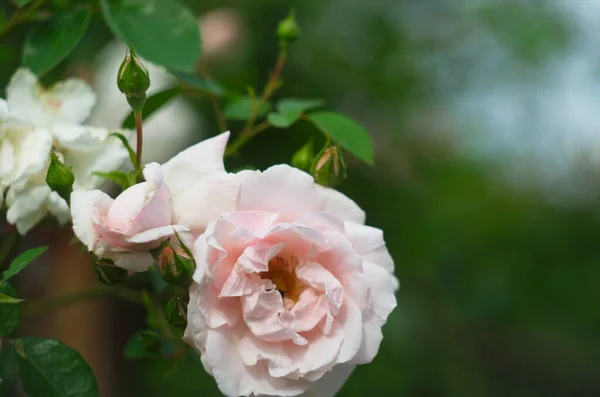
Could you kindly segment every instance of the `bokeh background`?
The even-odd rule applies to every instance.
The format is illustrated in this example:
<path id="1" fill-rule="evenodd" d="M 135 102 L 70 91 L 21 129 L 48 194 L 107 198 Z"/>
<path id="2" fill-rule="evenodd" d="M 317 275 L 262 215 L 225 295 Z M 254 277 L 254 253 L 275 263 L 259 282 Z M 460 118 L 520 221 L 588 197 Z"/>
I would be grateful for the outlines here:
<path id="1" fill-rule="evenodd" d="M 372 364 L 359 367 L 338 395 L 342 397 L 385 396 L 600 396 L 600 110 L 600 0 L 458 0 L 297 0 L 189 0 L 200 21 L 204 44 L 202 66 L 227 87 L 244 93 L 248 85 L 260 91 L 277 59 L 276 25 L 293 7 L 303 32 L 292 48 L 283 75 L 285 84 L 277 96 L 326 98 L 329 107 L 349 114 L 368 128 L 376 144 L 376 167 L 370 168 L 348 156 L 349 178 L 339 187 L 367 211 L 369 224 L 383 229 L 401 282 L 397 307 L 386 324 L 380 353 Z M 144 324 L 144 310 L 117 300 L 100 299 L 59 310 L 47 308 L 26 319 L 20 334 L 56 337 L 82 352 L 95 371 L 103 397 L 220 396 L 215 385 L 192 353 L 181 359 L 123 360 L 125 342 Z M 122 53 L 97 14 L 85 37 L 73 54 L 44 79 L 48 82 L 74 75 L 87 79 L 99 91 L 99 108 L 92 122 L 117 126 L 127 111 L 111 81 Z M 24 297 L 41 300 L 96 284 L 87 257 L 76 250 L 68 230 L 59 235 L 39 228 L 18 248 L 53 243 L 49 256 L 20 274 L 16 284 Z M 155 160 L 219 132 L 210 101 L 200 96 L 188 96 L 148 121 L 150 157 Z M 302 122 L 287 130 L 269 129 L 258 136 L 227 164 L 231 170 L 251 164 L 259 168 L 288 161 L 316 130 Z M 25 28 L 12 33 L 0 46 L 0 84 L 4 87 L 19 61 Z M 158 69 L 153 76 L 154 91 L 172 84 Z M 243 124 L 229 123 L 234 135 Z M 18 388 L 7 395 L 20 396 Z"/>

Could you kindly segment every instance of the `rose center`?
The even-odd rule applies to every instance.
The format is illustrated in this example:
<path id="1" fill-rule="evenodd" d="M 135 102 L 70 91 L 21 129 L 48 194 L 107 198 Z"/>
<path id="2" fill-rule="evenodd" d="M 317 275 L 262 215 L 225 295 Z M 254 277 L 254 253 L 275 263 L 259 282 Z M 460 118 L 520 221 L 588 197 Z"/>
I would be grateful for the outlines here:
<path id="1" fill-rule="evenodd" d="M 287 298 L 296 303 L 299 299 L 300 295 L 305 289 L 305 284 L 296 277 L 295 270 L 299 262 L 298 258 L 294 256 L 288 256 L 286 257 L 278 255 L 270 260 L 268 264 L 269 270 L 260 274 L 261 278 L 271 280 L 284 299 Z"/>

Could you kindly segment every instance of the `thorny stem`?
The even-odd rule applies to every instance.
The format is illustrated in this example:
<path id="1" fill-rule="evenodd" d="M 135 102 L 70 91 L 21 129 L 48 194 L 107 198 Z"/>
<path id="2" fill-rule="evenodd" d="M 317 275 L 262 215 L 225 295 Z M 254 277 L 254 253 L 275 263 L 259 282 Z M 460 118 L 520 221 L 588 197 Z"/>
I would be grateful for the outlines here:
<path id="1" fill-rule="evenodd" d="M 141 168 L 142 149 L 143 145 L 143 131 L 142 114 L 142 110 L 134 112 L 136 127 L 136 162 L 135 166 L 138 172 Z"/>
<path id="2" fill-rule="evenodd" d="M 59 296 L 55 298 L 41 300 L 30 303 L 26 302 L 23 304 L 26 317 L 33 317 L 80 302 L 90 300 L 106 297 L 113 297 L 128 302 L 136 304 L 142 304 L 142 300 L 139 293 L 123 287 L 102 285 L 99 285 L 86 290 L 75 292 L 71 294 Z"/>
<path id="3" fill-rule="evenodd" d="M 260 124 L 255 128 L 253 128 L 254 123 L 264 105 L 280 86 L 279 79 L 286 61 L 287 51 L 285 46 L 280 46 L 279 54 L 274 68 L 266 84 L 259 101 L 252 109 L 250 116 L 246 122 L 244 128 L 239 136 L 228 148 L 225 154 L 228 156 L 235 154 L 239 149 L 258 133 L 263 130 L 270 127 L 270 123 L 267 122 Z"/>
<path id="4" fill-rule="evenodd" d="M 26 21 L 32 13 L 40 7 L 46 0 L 37 0 L 27 7 L 22 8 L 17 11 L 0 29 L 0 38 L 2 38 L 7 34 L 14 28 L 20 24 Z"/>

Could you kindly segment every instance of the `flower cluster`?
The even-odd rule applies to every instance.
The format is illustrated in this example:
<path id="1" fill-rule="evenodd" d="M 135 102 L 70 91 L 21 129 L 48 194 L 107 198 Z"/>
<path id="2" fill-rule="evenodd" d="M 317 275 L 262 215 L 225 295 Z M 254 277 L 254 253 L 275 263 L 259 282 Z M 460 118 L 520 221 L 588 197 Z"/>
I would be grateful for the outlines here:
<path id="1" fill-rule="evenodd" d="M 200 352 L 205 369 L 214 376 L 221 391 L 228 396 L 294 396 L 303 395 L 334 396 L 356 365 L 370 362 L 377 353 L 382 337 L 381 328 L 396 305 L 395 291 L 398 287 L 393 261 L 386 248 L 381 230 L 364 225 L 365 214 L 352 200 L 337 191 L 317 185 L 310 175 L 286 165 L 276 165 L 264 171 L 242 171 L 234 174 L 224 171 L 223 156 L 229 133 L 224 133 L 189 148 L 162 165 L 153 162 L 143 169 L 146 182 L 130 187 L 114 200 L 100 191 L 74 192 L 71 199 L 74 231 L 91 252 L 129 270 L 143 271 L 154 262 L 150 250 L 160 246 L 176 232 L 192 250 L 196 265 L 191 287 L 184 340 Z"/>
<path id="2" fill-rule="evenodd" d="M 49 213 L 63 225 L 70 220 L 70 211 L 66 200 L 47 184 L 46 176 L 51 163 L 51 151 L 70 168 L 74 175 L 73 190 L 87 190 L 97 188 L 104 179 L 94 175 L 94 171 L 107 172 L 121 167 L 127 158 L 127 152 L 118 139 L 111 137 L 108 129 L 81 125 L 90 114 L 96 100 L 95 94 L 82 80 L 71 79 L 58 83 L 47 89 L 41 87 L 35 75 L 26 69 L 19 69 L 12 77 L 6 91 L 6 100 L 0 100 L 0 207 L 7 205 L 7 222 L 16 226 L 20 234 L 25 234 Z"/>

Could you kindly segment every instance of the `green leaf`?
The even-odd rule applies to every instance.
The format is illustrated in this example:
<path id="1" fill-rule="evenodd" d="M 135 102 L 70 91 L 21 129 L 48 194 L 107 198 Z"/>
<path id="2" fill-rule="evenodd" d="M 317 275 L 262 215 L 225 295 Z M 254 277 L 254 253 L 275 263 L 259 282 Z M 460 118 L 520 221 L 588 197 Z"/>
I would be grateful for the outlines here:
<path id="1" fill-rule="evenodd" d="M 173 87 L 157 93 L 147 98 L 142 111 L 142 119 L 144 120 L 150 116 L 171 100 L 178 96 L 182 91 L 180 87 Z M 126 118 L 121 126 L 125 129 L 135 129 L 135 118 L 133 110 Z"/>
<path id="2" fill-rule="evenodd" d="M 25 251 L 14 259 L 7 270 L 3 274 L 3 279 L 8 280 L 28 266 L 32 262 L 48 249 L 47 245 Z"/>
<path id="3" fill-rule="evenodd" d="M 12 2 L 20 8 L 26 5 L 32 1 L 33 0 L 12 0 Z"/>
<path id="4" fill-rule="evenodd" d="M 149 336 L 144 337 L 139 331 L 128 341 L 124 349 L 123 354 L 126 359 L 133 359 L 131 360 L 140 359 L 154 358 L 157 356 L 154 349 L 150 350 L 148 348 L 148 341 L 152 338 Z M 145 331 L 153 334 L 148 335 L 156 335 L 157 341 L 159 337 L 157 333 L 153 331 Z"/>
<path id="5" fill-rule="evenodd" d="M 30 69 L 39 76 L 44 74 L 49 71 L 71 53 L 85 33 L 90 21 L 91 13 L 88 8 L 82 8 L 72 12 L 63 14 L 59 14 L 47 21 L 45 21 L 33 28 L 26 37 L 22 55 L 22 65 Z"/>
<path id="6" fill-rule="evenodd" d="M 116 183 L 120 185 L 123 190 L 124 190 L 133 185 L 135 181 L 132 183 L 131 179 L 130 174 L 120 171 L 107 172 L 109 173 L 101 172 L 93 172 L 93 176 L 94 175 L 101 177 Z"/>
<path id="7" fill-rule="evenodd" d="M 287 98 L 279 101 L 277 107 L 278 111 L 282 114 L 294 114 L 297 112 L 302 113 L 312 109 L 318 108 L 324 106 L 325 102 L 323 99 L 305 99 Z"/>
<path id="8" fill-rule="evenodd" d="M 105 20 L 112 31 L 116 36 L 131 46 L 140 56 L 153 63 L 161 65 L 170 70 L 191 72 L 195 70 L 200 54 L 200 34 L 195 17 L 190 11 L 176 0 L 101 0 L 100 4 Z"/>
<path id="9" fill-rule="evenodd" d="M 0 305 L 0 336 L 9 336 L 19 325 L 21 318 L 21 305 Z M 12 286 L 5 281 L 0 281 L 0 293 L 12 297 L 16 297 L 16 292 Z"/>
<path id="10" fill-rule="evenodd" d="M 0 343 L 0 396 L 11 396 L 17 377 L 17 362 L 16 353 L 11 343 Z"/>
<path id="11" fill-rule="evenodd" d="M 317 128 L 337 142 L 348 151 L 361 160 L 371 165 L 374 163 L 374 151 L 372 141 L 366 129 L 361 125 L 344 115 L 333 112 L 324 111 L 307 114 L 308 118 Z"/>
<path id="12" fill-rule="evenodd" d="M 267 117 L 267 119 L 274 127 L 281 128 L 286 128 L 292 125 L 295 121 L 297 117 L 295 118 L 289 118 L 285 116 L 278 113 L 269 113 Z"/>
<path id="13" fill-rule="evenodd" d="M 137 159 L 135 151 L 133 149 L 130 144 L 128 139 L 122 134 L 118 132 L 115 132 L 110 135 L 116 137 L 120 140 L 127 150 L 128 152 L 131 164 L 137 169 Z"/>
<path id="14" fill-rule="evenodd" d="M 23 299 L 20 299 L 9 296 L 2 293 L 0 293 L 0 305 L 5 304 L 17 304 L 23 301 Z"/>
<path id="15" fill-rule="evenodd" d="M 145 359 L 160 358 L 174 353 L 174 348 L 170 342 L 163 336 L 157 332 L 152 330 L 140 330 L 129 340 L 124 349 L 124 357 L 127 359 Z"/>
<path id="16" fill-rule="evenodd" d="M 290 98 L 286 99 L 282 99 L 277 105 L 278 113 L 270 113 L 268 116 L 268 121 L 274 126 L 278 128 L 287 128 L 296 122 L 305 111 L 323 106 L 326 102 L 321 99 L 297 99 Z"/>
<path id="17" fill-rule="evenodd" d="M 220 97 L 226 96 L 228 94 L 226 89 L 222 86 L 215 80 L 211 78 L 205 78 L 201 76 L 194 74 L 179 72 L 173 72 L 172 74 L 178 79 L 191 87 L 214 95 Z"/>
<path id="18" fill-rule="evenodd" d="M 235 120 L 248 120 L 254 111 L 257 117 L 264 117 L 269 111 L 272 105 L 265 103 L 260 107 L 261 102 L 260 99 L 248 97 L 236 97 L 227 103 L 224 111 L 226 119 Z"/>
<path id="19" fill-rule="evenodd" d="M 29 337 L 16 340 L 16 347 L 18 354 L 19 372 L 22 385 L 29 397 L 97 397 L 99 394 L 96 380 L 89 366 L 79 353 L 59 341 L 41 338 Z"/>

